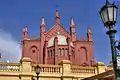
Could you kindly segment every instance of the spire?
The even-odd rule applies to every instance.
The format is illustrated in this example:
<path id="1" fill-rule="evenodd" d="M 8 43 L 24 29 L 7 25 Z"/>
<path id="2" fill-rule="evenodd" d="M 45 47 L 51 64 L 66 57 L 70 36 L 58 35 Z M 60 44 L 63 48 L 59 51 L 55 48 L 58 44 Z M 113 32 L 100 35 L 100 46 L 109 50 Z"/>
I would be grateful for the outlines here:
<path id="1" fill-rule="evenodd" d="M 28 32 L 28 28 L 26 24 L 25 25 L 25 26 L 23 30 L 23 32 Z"/>
<path id="2" fill-rule="evenodd" d="M 42 15 L 42 21 L 41 25 L 45 25 L 44 17 Z"/>
<path id="3" fill-rule="evenodd" d="M 60 24 L 60 19 L 58 11 L 58 9 L 56 9 L 56 14 L 55 18 L 56 20 L 56 24 Z"/>
<path id="4" fill-rule="evenodd" d="M 43 15 L 42 17 L 42 21 L 40 27 L 40 31 L 41 33 L 45 32 L 45 23 Z"/>
<path id="5" fill-rule="evenodd" d="M 22 37 L 23 41 L 24 40 L 28 39 L 28 28 L 26 24 L 25 25 L 25 26 L 23 30 Z"/>
<path id="6" fill-rule="evenodd" d="M 90 26 L 88 26 L 88 32 L 87 30 L 88 34 L 92 34 L 92 32 L 90 28 Z"/>
<path id="7" fill-rule="evenodd" d="M 74 23 L 74 21 L 72 17 L 71 20 L 71 24 L 70 22 L 71 26 L 72 26 L 76 25 Z"/>
<path id="8" fill-rule="evenodd" d="M 89 26 L 88 25 L 87 35 L 88 41 L 93 41 L 92 38 L 92 32 Z"/>
<path id="9" fill-rule="evenodd" d="M 56 9 L 56 18 L 61 18 L 59 16 L 58 9 Z"/>
<path id="10" fill-rule="evenodd" d="M 70 23 L 70 30 L 71 38 L 73 42 L 76 41 L 76 34 L 74 21 L 72 17 L 71 16 Z"/>

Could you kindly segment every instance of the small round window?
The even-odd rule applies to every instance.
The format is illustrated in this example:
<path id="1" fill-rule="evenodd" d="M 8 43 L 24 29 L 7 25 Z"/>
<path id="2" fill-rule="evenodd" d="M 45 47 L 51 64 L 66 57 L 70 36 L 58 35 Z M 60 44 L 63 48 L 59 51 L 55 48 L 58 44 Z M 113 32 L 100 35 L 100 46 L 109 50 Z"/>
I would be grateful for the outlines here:
<path id="1" fill-rule="evenodd" d="M 32 46 L 31 49 L 31 53 L 37 53 L 37 47 L 36 46 Z"/>
<path id="2" fill-rule="evenodd" d="M 34 50 L 32 50 L 32 53 L 36 53 L 36 51 Z"/>

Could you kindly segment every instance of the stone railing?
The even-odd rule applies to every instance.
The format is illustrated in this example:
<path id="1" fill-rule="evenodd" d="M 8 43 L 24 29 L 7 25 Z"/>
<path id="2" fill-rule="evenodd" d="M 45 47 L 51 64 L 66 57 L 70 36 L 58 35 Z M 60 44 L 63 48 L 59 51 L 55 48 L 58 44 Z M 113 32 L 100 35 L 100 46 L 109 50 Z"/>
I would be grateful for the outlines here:
<path id="1" fill-rule="evenodd" d="M 39 64 L 40 68 L 40 72 L 51 73 L 62 73 L 61 70 L 62 66 L 60 65 L 51 65 Z M 35 68 L 37 65 L 36 64 L 32 64 L 32 71 L 35 72 Z"/>
<path id="2" fill-rule="evenodd" d="M 20 71 L 20 63 L 13 63 L 9 62 L 11 63 L 4 62 L 0 62 L 0 71 Z"/>
<path id="3" fill-rule="evenodd" d="M 76 66 L 71 66 L 71 72 L 75 74 L 96 74 L 96 67 L 88 67 Z"/>
<path id="4" fill-rule="evenodd" d="M 104 63 L 99 62 L 93 67 L 85 67 L 72 65 L 70 61 L 68 60 L 64 60 L 58 65 L 53 65 L 43 64 L 39 64 L 40 68 L 40 75 L 39 73 L 40 80 L 62 80 L 60 79 L 65 80 L 65 79 L 69 80 L 80 80 L 84 78 L 99 74 L 103 72 L 105 72 L 105 67 Z M 12 63 L 0 62 L 0 80 L 8 80 L 9 76 L 11 80 L 31 80 L 31 78 L 36 79 L 36 75 L 35 68 L 37 65 L 38 64 L 33 64 L 31 59 L 29 58 L 23 58 L 20 63 Z"/>

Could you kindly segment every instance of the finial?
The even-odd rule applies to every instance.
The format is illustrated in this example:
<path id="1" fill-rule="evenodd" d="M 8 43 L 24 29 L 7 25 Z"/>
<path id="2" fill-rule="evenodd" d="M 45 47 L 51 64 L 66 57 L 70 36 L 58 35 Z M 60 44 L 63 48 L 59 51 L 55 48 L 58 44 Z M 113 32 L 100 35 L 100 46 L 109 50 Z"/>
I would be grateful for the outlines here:
<path id="1" fill-rule="evenodd" d="M 92 32 L 89 25 L 88 27 L 88 33 L 92 33 Z"/>
<path id="2" fill-rule="evenodd" d="M 92 38 L 92 32 L 89 26 L 88 27 L 87 35 L 88 39 L 87 37 L 88 41 L 93 41 Z"/>
<path id="3" fill-rule="evenodd" d="M 74 22 L 73 18 L 71 16 L 71 26 L 74 25 L 75 25 Z"/>
<path id="4" fill-rule="evenodd" d="M 110 1 L 106 0 L 106 5 L 110 3 L 108 2 Z"/>
<path id="5" fill-rule="evenodd" d="M 58 5 L 56 5 L 56 12 L 58 12 Z"/>
<path id="6" fill-rule="evenodd" d="M 90 26 L 88 26 L 88 29 L 90 29 Z"/>
<path id="7" fill-rule="evenodd" d="M 27 24 L 25 24 L 25 27 L 27 27 Z"/>
<path id="8" fill-rule="evenodd" d="M 60 17 L 59 16 L 58 9 L 56 9 L 56 17 L 55 15 L 56 22 L 55 20 L 56 24 L 60 24 Z"/>
<path id="9" fill-rule="evenodd" d="M 42 21 L 41 25 L 45 25 L 44 17 L 42 15 Z"/>
<path id="10" fill-rule="evenodd" d="M 58 17 L 59 18 L 58 7 L 56 10 L 56 17 Z"/>
<path id="11" fill-rule="evenodd" d="M 28 28 L 26 23 L 23 31 L 25 32 L 28 32 Z"/>

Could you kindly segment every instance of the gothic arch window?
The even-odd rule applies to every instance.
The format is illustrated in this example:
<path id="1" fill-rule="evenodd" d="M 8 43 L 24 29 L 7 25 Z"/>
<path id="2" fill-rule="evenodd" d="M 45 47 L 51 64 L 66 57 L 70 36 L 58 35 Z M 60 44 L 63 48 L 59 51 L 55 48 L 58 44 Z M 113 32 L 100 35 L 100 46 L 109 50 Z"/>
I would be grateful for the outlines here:
<path id="1" fill-rule="evenodd" d="M 60 56 L 60 53 L 61 49 L 59 47 L 58 52 L 58 56 Z"/>
<path id="2" fill-rule="evenodd" d="M 74 52 L 72 49 L 71 52 L 72 56 Z"/>
<path id="3" fill-rule="evenodd" d="M 55 50 L 53 48 L 52 53 L 53 57 L 55 54 Z"/>
<path id="4" fill-rule="evenodd" d="M 52 50 L 49 50 L 48 52 L 49 56 L 52 56 Z"/>
<path id="5" fill-rule="evenodd" d="M 68 54 L 68 49 L 66 47 L 65 52 L 66 57 Z"/>
<path id="6" fill-rule="evenodd" d="M 62 48 L 62 56 L 64 56 L 64 48 Z"/>
<path id="7" fill-rule="evenodd" d="M 54 55 L 52 54 L 52 50 L 50 50 L 50 56 Z"/>
<path id="8" fill-rule="evenodd" d="M 48 52 L 48 56 L 50 56 L 49 51 Z"/>

